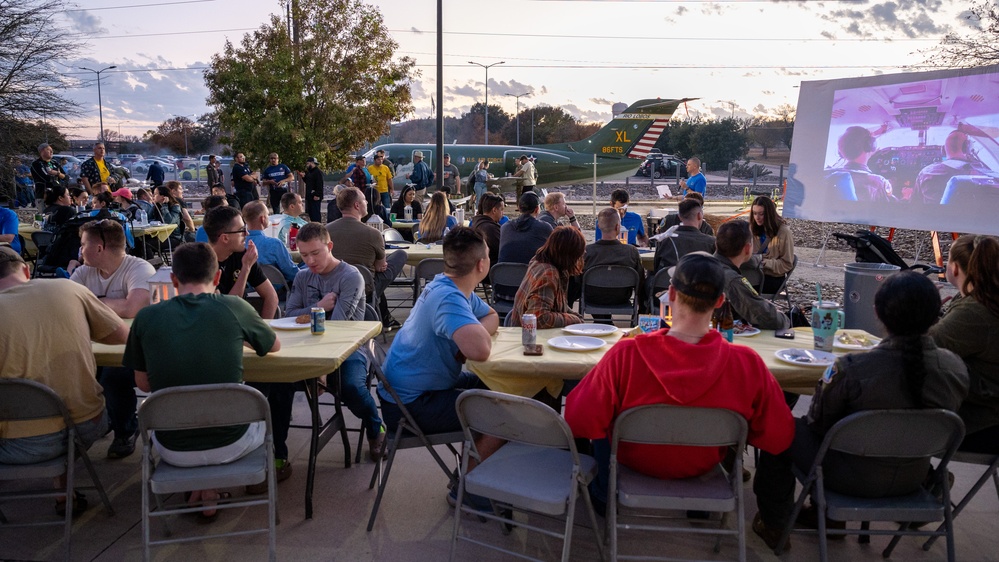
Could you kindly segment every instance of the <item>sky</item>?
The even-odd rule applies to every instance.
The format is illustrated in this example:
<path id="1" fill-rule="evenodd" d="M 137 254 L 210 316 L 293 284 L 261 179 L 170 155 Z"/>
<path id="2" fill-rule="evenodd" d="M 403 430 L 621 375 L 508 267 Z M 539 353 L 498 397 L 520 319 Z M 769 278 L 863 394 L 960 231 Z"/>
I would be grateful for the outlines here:
<path id="1" fill-rule="evenodd" d="M 519 93 L 521 106 L 543 104 L 559 106 L 586 122 L 608 122 L 614 105 L 649 98 L 699 98 L 680 110 L 681 115 L 744 117 L 768 113 L 781 104 L 797 105 L 799 82 L 902 72 L 928 58 L 919 52 L 934 48 L 948 31 L 965 34 L 972 30 L 964 16 L 971 0 L 742 0 L 715 1 L 444 0 L 444 114 L 458 116 L 484 98 L 485 71 L 469 61 L 487 65 L 503 62 L 489 69 L 489 101 L 514 114 Z M 69 29 L 89 37 L 76 58 L 58 70 L 71 79 L 64 95 L 82 104 L 82 114 L 69 120 L 48 116 L 72 138 L 96 138 L 99 131 L 97 86 L 94 71 L 116 64 L 117 68 L 100 74 L 104 128 L 139 136 L 172 116 L 196 117 L 209 111 L 202 74 L 215 52 L 268 21 L 270 13 L 284 13 L 280 0 L 79 0 L 54 17 Z M 412 85 L 416 117 L 431 117 L 431 96 L 436 90 L 436 2 L 425 0 L 383 0 L 375 3 L 399 46 L 396 55 L 414 57 L 421 75 Z"/>

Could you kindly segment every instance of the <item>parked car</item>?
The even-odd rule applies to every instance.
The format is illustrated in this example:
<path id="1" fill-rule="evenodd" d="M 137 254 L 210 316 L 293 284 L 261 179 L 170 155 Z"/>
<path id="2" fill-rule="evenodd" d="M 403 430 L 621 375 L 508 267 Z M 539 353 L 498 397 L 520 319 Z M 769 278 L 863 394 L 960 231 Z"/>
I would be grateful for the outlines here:
<path id="1" fill-rule="evenodd" d="M 150 166 L 154 162 L 159 162 L 167 174 L 172 174 L 175 172 L 175 168 L 172 164 L 166 163 L 159 159 L 148 158 L 134 163 L 130 169 L 133 177 L 140 180 L 144 180 Z"/>
<path id="2" fill-rule="evenodd" d="M 67 175 L 69 180 L 69 186 L 78 183 L 81 168 L 83 160 L 75 156 L 68 154 L 53 154 L 53 160 L 62 164 L 64 162 L 63 167 L 64 171 Z"/>
<path id="3" fill-rule="evenodd" d="M 678 173 L 680 178 L 688 178 L 685 162 L 674 156 L 651 153 L 639 168 L 639 174 L 646 177 L 652 176 L 654 179 L 671 178 L 676 178 Z"/>
<path id="4" fill-rule="evenodd" d="M 127 167 L 139 161 L 144 159 L 144 156 L 140 154 L 122 154 L 118 156 L 121 161 L 122 165 Z"/>

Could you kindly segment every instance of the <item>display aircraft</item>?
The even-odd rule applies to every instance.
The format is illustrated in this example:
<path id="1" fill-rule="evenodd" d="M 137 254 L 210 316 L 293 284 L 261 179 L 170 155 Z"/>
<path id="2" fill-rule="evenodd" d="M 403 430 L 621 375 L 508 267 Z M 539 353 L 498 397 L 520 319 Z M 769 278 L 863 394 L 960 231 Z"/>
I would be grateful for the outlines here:
<path id="1" fill-rule="evenodd" d="M 458 144 L 444 145 L 444 151 L 451 156 L 451 163 L 457 166 L 462 178 L 466 178 L 473 172 L 479 161 L 484 159 L 489 162 L 489 172 L 497 177 L 494 184 L 502 192 L 517 191 L 518 179 L 510 177 L 518 170 L 520 156 L 533 157 L 538 175 L 538 185 L 542 187 L 589 181 L 594 178 L 593 163 L 596 155 L 596 175 L 598 179 L 626 172 L 634 172 L 664 132 L 671 116 L 681 104 L 696 98 L 680 99 L 645 99 L 634 103 L 589 138 L 569 143 L 533 145 L 492 145 Z M 396 166 L 394 185 L 398 191 L 408 182 L 406 175 L 412 171 L 412 153 L 418 150 L 422 152 L 427 163 L 436 170 L 436 144 L 393 143 L 376 146 L 364 154 L 368 162 L 372 162 L 376 151 L 383 150 Z"/>

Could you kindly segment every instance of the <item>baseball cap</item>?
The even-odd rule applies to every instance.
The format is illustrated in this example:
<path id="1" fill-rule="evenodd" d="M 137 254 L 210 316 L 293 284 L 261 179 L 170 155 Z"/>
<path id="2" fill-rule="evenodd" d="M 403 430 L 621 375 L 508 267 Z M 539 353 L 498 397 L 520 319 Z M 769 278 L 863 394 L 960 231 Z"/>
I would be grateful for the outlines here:
<path id="1" fill-rule="evenodd" d="M 695 298 L 712 301 L 716 300 L 724 293 L 725 277 L 724 270 L 720 262 L 707 252 L 693 252 L 682 257 L 677 265 L 670 268 L 671 285 L 680 292 Z"/>
<path id="2" fill-rule="evenodd" d="M 526 192 L 520 197 L 518 206 L 521 213 L 531 213 L 540 206 L 540 199 L 537 193 L 533 191 Z"/>
<path id="3" fill-rule="evenodd" d="M 448 153 L 444 153 L 443 158 L 450 158 L 450 154 Z"/>
<path id="4" fill-rule="evenodd" d="M 306 159 L 306 163 L 309 163 L 318 164 L 318 162 L 317 158 L 313 157 L 309 157 Z"/>
<path id="5" fill-rule="evenodd" d="M 131 201 L 133 198 L 132 192 L 127 188 L 123 187 L 113 192 L 111 196 L 123 197 Z"/>
<path id="6" fill-rule="evenodd" d="M 8 245 L 0 245 L 0 263 L 13 262 L 19 262 L 24 263 L 24 261 L 20 254 Z"/>

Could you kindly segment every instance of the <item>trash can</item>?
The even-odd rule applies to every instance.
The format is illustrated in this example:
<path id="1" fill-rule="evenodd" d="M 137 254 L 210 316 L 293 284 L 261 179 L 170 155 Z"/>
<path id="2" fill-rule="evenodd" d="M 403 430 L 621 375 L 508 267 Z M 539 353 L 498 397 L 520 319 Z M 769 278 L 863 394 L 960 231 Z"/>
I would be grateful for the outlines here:
<path id="1" fill-rule="evenodd" d="M 877 317 L 874 306 L 874 297 L 883 282 L 887 277 L 901 271 L 899 266 L 881 263 L 847 263 L 845 267 L 844 300 L 844 328 L 855 329 L 861 329 L 879 337 L 885 337 L 885 329 Z"/>

